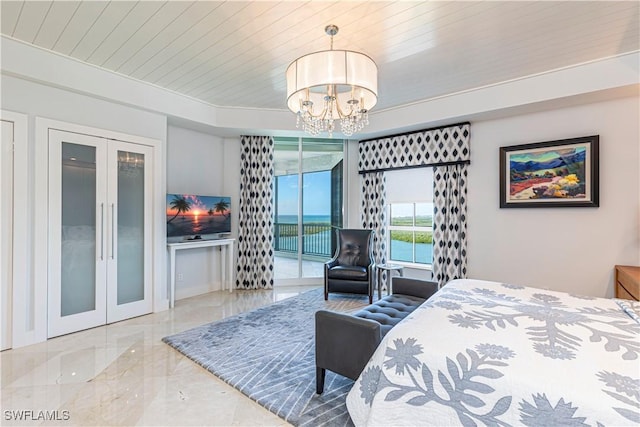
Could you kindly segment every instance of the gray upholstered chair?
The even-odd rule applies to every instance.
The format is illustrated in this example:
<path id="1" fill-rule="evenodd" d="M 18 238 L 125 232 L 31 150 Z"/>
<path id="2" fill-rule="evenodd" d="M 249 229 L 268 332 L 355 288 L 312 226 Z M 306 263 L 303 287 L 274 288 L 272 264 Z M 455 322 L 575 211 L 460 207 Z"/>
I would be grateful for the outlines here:
<path id="1" fill-rule="evenodd" d="M 373 230 L 353 229 L 337 229 L 337 246 L 335 256 L 324 265 L 324 295 L 326 301 L 330 292 L 365 294 L 369 296 L 369 304 L 373 302 L 375 267 L 373 252 Z"/>

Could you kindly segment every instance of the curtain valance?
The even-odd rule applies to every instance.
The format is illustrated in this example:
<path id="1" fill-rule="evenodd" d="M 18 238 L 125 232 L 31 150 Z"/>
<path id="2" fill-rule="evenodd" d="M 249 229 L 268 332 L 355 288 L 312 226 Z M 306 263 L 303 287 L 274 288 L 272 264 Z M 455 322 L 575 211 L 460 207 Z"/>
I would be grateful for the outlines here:
<path id="1" fill-rule="evenodd" d="M 470 123 L 462 123 L 447 126 L 368 140 L 359 141 L 359 174 L 422 166 L 439 166 L 470 162 Z"/>

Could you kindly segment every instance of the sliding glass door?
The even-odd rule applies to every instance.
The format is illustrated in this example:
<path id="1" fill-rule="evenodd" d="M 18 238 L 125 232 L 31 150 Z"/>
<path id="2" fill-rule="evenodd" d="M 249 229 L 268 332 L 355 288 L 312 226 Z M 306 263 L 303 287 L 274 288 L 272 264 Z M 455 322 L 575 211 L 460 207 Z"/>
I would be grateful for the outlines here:
<path id="1" fill-rule="evenodd" d="M 275 138 L 274 159 L 275 176 L 274 185 L 274 235 L 275 257 L 275 280 L 282 284 L 298 282 L 300 278 L 323 278 L 323 264 L 333 255 L 335 248 L 335 241 L 332 237 L 336 227 L 343 227 L 343 173 L 344 145 L 342 140 L 299 138 Z"/>

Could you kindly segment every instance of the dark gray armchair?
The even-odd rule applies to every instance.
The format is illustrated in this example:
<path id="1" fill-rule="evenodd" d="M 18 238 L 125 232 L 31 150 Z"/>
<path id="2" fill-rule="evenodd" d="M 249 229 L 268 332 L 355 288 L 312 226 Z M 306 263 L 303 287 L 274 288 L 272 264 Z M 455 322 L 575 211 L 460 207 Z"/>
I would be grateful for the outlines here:
<path id="1" fill-rule="evenodd" d="M 324 296 L 327 301 L 329 292 L 365 294 L 369 296 L 369 304 L 373 301 L 375 269 L 373 254 L 373 230 L 351 229 L 337 229 L 337 248 L 334 257 L 325 264 L 324 271 Z"/>

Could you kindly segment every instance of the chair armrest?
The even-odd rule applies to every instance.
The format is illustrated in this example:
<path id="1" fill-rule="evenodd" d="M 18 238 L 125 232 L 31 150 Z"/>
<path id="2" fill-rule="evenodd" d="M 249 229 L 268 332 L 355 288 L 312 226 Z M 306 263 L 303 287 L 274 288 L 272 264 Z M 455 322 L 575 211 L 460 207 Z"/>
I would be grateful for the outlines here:
<path id="1" fill-rule="evenodd" d="M 321 310 L 316 312 L 315 318 L 316 324 L 316 366 L 327 369 L 352 379 L 356 380 L 373 354 L 381 340 L 380 323 L 371 320 L 357 317 L 347 314 Z"/>
<path id="2" fill-rule="evenodd" d="M 431 281 L 399 277 L 392 277 L 392 289 L 394 294 L 400 294 L 414 296 L 427 299 L 433 295 L 438 290 L 438 286 L 437 282 Z"/>
<path id="3" fill-rule="evenodd" d="M 335 258 L 333 258 L 325 263 L 325 270 L 333 268 L 339 264 L 337 258 L 333 257 Z"/>

